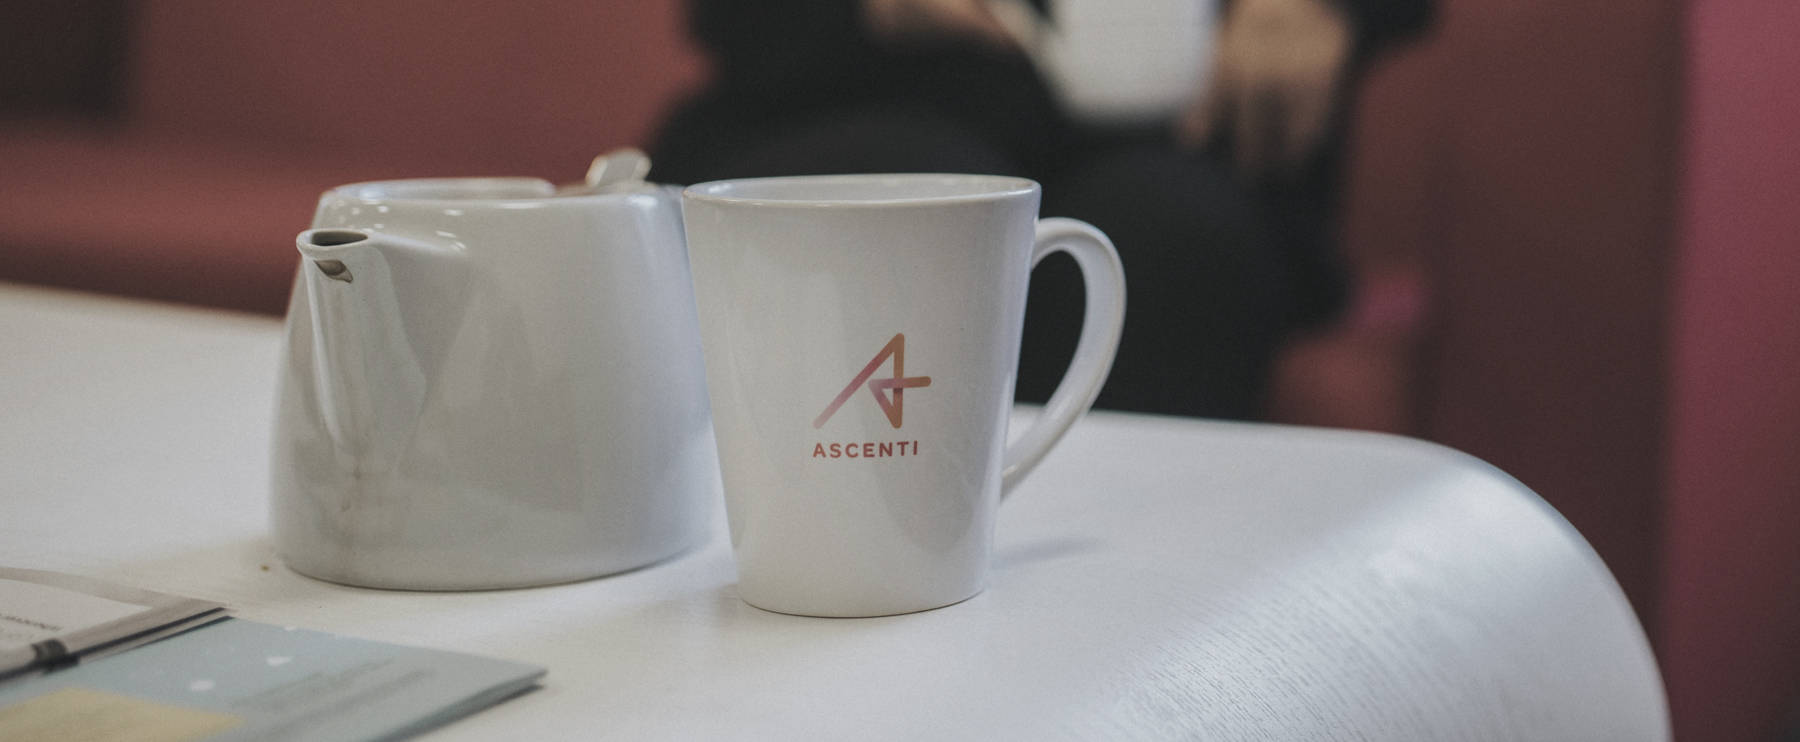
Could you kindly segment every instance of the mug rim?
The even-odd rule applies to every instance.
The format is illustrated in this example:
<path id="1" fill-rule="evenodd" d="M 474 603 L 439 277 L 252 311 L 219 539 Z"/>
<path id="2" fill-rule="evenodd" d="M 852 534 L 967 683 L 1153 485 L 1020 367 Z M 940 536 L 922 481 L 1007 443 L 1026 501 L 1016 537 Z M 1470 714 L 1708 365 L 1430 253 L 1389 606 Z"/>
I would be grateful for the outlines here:
<path id="1" fill-rule="evenodd" d="M 995 201 L 1021 197 L 1037 192 L 1042 187 L 1033 180 L 1010 176 L 949 173 L 882 173 L 788 176 L 729 179 L 702 182 L 687 187 L 682 194 L 685 200 L 723 205 L 795 208 L 844 208 L 922 206 Z M 930 183 L 949 186 L 952 192 L 887 198 L 851 198 L 809 194 L 828 192 L 832 186 L 880 186 L 898 189 L 921 186 Z"/>

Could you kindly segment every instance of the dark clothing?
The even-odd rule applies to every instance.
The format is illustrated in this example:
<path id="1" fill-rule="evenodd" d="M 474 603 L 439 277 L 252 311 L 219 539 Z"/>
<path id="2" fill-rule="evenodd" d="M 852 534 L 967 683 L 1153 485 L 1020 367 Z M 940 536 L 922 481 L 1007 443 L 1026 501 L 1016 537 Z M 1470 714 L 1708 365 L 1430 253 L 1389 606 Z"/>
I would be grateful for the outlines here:
<path id="1" fill-rule="evenodd" d="M 1346 283 L 1329 237 L 1342 132 L 1293 181 L 1244 184 L 1229 168 L 1225 141 L 1198 155 L 1179 151 L 1166 129 L 1102 130 L 1083 126 L 1067 118 L 1030 62 L 1021 56 L 957 41 L 892 46 L 865 37 L 855 0 L 694 0 L 692 30 L 715 62 L 714 84 L 672 115 L 654 147 L 654 179 L 675 184 L 744 177 L 865 172 L 957 172 L 1016 175 L 1044 184 L 1043 216 L 1070 216 L 1095 224 L 1113 238 L 1126 269 L 1128 306 L 1120 351 L 1096 406 L 1137 411 L 1246 419 L 1260 415 L 1274 350 L 1293 329 L 1326 320 L 1345 303 Z M 1022 401 L 1044 401 L 1056 386 L 1073 352 L 1082 315 L 1082 282 L 1072 260 L 1053 255 L 1033 273 L 1017 393 Z M 1348 6 L 1357 22 L 1382 24 L 1359 29 L 1359 51 L 1423 25 L 1429 0 L 1359 0 Z"/>

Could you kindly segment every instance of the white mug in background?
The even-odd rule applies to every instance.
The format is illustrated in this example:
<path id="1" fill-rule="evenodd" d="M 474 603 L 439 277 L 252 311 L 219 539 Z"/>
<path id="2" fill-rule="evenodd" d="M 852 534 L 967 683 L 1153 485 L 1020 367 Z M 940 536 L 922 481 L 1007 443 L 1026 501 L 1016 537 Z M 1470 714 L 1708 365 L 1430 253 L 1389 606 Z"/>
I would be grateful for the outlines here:
<path id="1" fill-rule="evenodd" d="M 700 315 L 702 340 L 742 599 L 778 613 L 844 617 L 889 615 L 935 608 L 963 601 L 985 588 L 997 504 L 1091 405 L 1110 369 L 1124 318 L 1124 278 L 1116 252 L 1103 234 L 1081 221 L 1036 218 L 1041 188 L 1030 180 L 989 176 L 913 174 L 766 178 L 698 184 L 684 193 L 684 215 Z M 1073 254 L 1087 279 L 1087 308 L 1075 361 L 1034 427 L 1009 448 L 1006 442 L 1029 274 L 1039 259 L 1059 249 Z"/>

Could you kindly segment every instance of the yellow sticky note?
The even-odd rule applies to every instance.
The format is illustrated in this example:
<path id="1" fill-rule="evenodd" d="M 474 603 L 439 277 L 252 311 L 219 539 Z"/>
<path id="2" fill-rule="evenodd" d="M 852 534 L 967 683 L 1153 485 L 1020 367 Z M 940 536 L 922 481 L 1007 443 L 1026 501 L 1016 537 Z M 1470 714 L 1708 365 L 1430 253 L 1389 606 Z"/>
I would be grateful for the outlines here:
<path id="1" fill-rule="evenodd" d="M 78 687 L 70 687 L 40 696 L 0 710 L 0 742 L 65 742 L 69 740 L 83 740 L 93 742 L 192 742 L 236 726 L 242 722 L 242 718 L 164 704 Z"/>

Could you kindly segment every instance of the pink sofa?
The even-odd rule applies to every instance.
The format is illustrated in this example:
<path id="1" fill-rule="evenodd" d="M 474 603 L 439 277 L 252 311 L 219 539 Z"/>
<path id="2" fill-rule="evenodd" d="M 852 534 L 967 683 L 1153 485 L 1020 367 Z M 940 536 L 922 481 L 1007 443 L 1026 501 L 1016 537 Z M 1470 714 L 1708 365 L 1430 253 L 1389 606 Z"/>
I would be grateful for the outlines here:
<path id="1" fill-rule="evenodd" d="M 134 5 L 124 116 L 105 125 L 34 117 L 0 123 L 0 276 L 4 278 L 274 314 L 283 313 L 296 259 L 292 237 L 308 225 L 318 194 L 332 185 L 361 180 L 442 175 L 532 175 L 567 181 L 578 179 L 594 154 L 644 140 L 668 100 L 703 74 L 698 58 L 685 46 L 678 2 L 608 3 L 542 1 L 523 4 L 366 3 L 326 0 L 271 5 L 209 0 L 145 0 Z"/>

